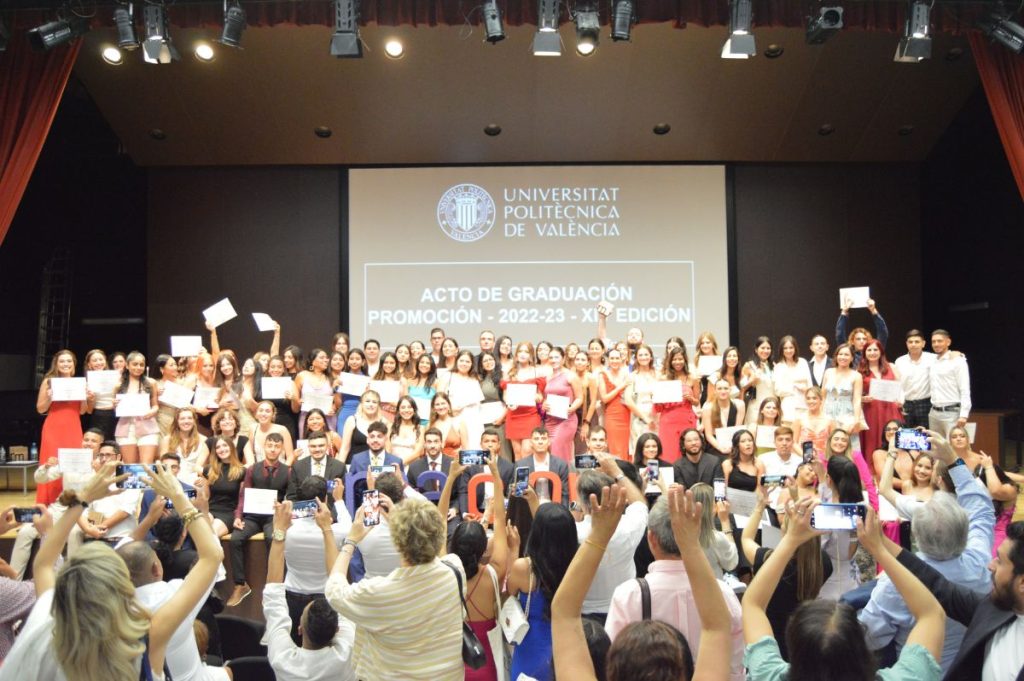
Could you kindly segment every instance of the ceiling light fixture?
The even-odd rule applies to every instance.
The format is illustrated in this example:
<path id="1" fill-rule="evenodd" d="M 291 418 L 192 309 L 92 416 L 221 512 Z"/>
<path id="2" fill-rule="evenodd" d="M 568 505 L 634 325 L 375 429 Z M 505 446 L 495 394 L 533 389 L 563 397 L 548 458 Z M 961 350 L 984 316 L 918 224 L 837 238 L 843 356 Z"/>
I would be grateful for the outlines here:
<path id="1" fill-rule="evenodd" d="M 978 21 L 978 27 L 993 41 L 998 42 L 1012 51 L 1019 54 L 1024 50 L 1024 28 L 1012 21 L 1005 15 L 998 13 L 993 13 Z"/>
<path id="2" fill-rule="evenodd" d="M 635 14 L 635 3 L 631 0 L 613 0 L 612 7 L 612 20 L 611 37 L 613 41 L 629 41 L 631 37 L 631 27 L 636 22 L 637 18 Z"/>
<path id="3" fill-rule="evenodd" d="M 732 0 L 730 14 L 730 35 L 723 46 L 721 54 L 722 59 L 747 59 L 756 54 L 755 39 L 751 31 L 752 25 L 752 0 Z"/>
<path id="4" fill-rule="evenodd" d="M 162 5 L 146 5 L 143 10 L 144 38 L 142 45 L 144 62 L 155 64 L 167 64 L 180 59 L 180 55 L 173 45 L 171 39 L 166 8 Z"/>
<path id="5" fill-rule="evenodd" d="M 558 0 L 538 0 L 538 29 L 533 40 L 533 55 L 538 56 L 561 56 L 561 40 L 558 32 L 559 16 L 559 5 Z"/>
<path id="6" fill-rule="evenodd" d="M 355 0 L 335 0 L 335 29 L 331 40 L 330 55 L 340 58 L 362 58 L 362 45 L 357 24 L 358 18 L 358 6 Z"/>
<path id="7" fill-rule="evenodd" d="M 387 56 L 393 59 L 399 59 L 404 56 L 404 47 L 401 41 L 397 39 L 390 39 L 385 44 L 384 49 Z"/>
<path id="8" fill-rule="evenodd" d="M 121 6 L 115 8 L 113 15 L 118 35 L 118 39 L 117 46 L 122 50 L 132 51 L 139 47 L 139 42 L 135 31 L 133 6 L 130 2 L 127 7 Z"/>
<path id="9" fill-rule="evenodd" d="M 894 57 L 894 61 L 904 63 L 916 63 L 931 57 L 930 16 L 931 5 L 923 0 L 915 0 L 908 5 L 908 17 L 905 23 L 904 32 L 898 43 Z"/>
<path id="10" fill-rule="evenodd" d="M 496 0 L 485 0 L 482 8 L 484 20 L 485 32 L 485 40 L 493 44 L 505 39 L 506 35 L 504 29 L 502 16 Z"/>
<path id="11" fill-rule="evenodd" d="M 113 65 L 119 65 L 123 63 L 123 54 L 119 48 L 111 45 L 107 45 L 102 49 L 101 54 L 103 60 L 107 63 Z"/>
<path id="12" fill-rule="evenodd" d="M 822 44 L 843 27 L 843 8 L 839 6 L 829 6 L 819 8 L 819 16 L 815 18 L 809 16 L 806 31 L 806 44 Z"/>
<path id="13" fill-rule="evenodd" d="M 71 41 L 81 36 L 89 30 L 87 22 L 74 15 L 68 18 L 60 18 L 29 30 L 27 33 L 30 44 L 37 50 L 48 50 Z"/>
<path id="14" fill-rule="evenodd" d="M 582 56 L 590 56 L 595 50 L 599 42 L 600 23 L 597 8 L 591 5 L 583 5 L 577 9 L 574 16 L 577 38 L 576 52 Z"/>
<path id="15" fill-rule="evenodd" d="M 214 60 L 215 56 L 215 52 L 212 46 L 205 42 L 200 42 L 195 45 L 193 52 L 194 55 L 197 60 L 208 63 Z"/>
<path id="16" fill-rule="evenodd" d="M 225 45 L 236 48 L 241 49 L 241 45 L 242 35 L 247 26 L 246 19 L 246 12 L 236 0 L 232 0 L 230 6 L 227 0 L 224 1 L 224 16 L 222 34 L 220 42 Z"/>

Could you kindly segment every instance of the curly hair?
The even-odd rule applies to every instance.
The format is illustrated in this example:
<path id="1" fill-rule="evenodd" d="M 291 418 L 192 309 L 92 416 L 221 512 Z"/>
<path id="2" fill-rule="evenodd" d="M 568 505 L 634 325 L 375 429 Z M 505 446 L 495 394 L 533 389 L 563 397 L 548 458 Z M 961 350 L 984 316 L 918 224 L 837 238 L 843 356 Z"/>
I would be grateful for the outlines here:
<path id="1" fill-rule="evenodd" d="M 446 537 L 446 527 L 435 506 L 427 500 L 415 499 L 406 499 L 395 508 L 388 516 L 388 522 L 393 542 L 401 555 L 410 565 L 419 565 L 429 563 L 439 556 L 444 546 Z"/>

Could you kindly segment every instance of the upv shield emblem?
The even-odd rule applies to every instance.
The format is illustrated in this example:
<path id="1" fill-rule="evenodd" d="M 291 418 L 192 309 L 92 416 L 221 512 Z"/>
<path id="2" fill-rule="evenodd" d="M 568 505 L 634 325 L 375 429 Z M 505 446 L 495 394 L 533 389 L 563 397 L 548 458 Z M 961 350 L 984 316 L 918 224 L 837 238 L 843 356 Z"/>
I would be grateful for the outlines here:
<path id="1" fill-rule="evenodd" d="M 494 201 L 488 192 L 477 185 L 465 183 L 453 186 L 442 195 L 437 207 L 437 215 L 438 223 L 444 233 L 452 239 L 459 242 L 472 242 L 482 238 L 493 228 L 496 211 Z"/>

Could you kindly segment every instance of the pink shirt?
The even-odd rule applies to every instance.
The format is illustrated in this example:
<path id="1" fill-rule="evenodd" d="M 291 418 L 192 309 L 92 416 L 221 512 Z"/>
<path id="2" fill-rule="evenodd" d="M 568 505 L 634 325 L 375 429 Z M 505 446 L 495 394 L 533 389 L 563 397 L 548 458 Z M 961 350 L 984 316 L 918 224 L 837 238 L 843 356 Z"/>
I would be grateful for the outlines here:
<path id="1" fill-rule="evenodd" d="M 685 637 L 695 658 L 700 642 L 701 622 L 692 594 L 692 590 L 682 559 L 670 560 L 657 560 L 651 563 L 646 577 L 651 593 L 651 616 L 653 620 L 665 622 L 677 628 Z M 636 580 L 632 579 L 622 583 L 614 590 L 605 628 L 612 642 L 628 623 L 642 621 L 642 604 L 640 588 Z M 730 681 L 743 681 L 745 674 L 743 663 L 744 643 L 740 603 L 732 589 L 719 579 L 718 584 L 721 589 L 732 620 L 732 650 L 730 668 Z"/>

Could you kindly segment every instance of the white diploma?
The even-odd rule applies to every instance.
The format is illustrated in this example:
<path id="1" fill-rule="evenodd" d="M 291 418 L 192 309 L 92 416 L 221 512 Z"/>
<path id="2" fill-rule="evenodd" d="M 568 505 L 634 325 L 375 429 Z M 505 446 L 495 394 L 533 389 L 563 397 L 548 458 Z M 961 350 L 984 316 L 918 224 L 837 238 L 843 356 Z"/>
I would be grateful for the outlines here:
<path id="1" fill-rule="evenodd" d="M 800 392 L 783 398 L 781 402 L 782 412 L 788 421 L 795 414 L 802 411 L 806 411 L 807 407 L 804 395 Z"/>
<path id="2" fill-rule="evenodd" d="M 151 408 L 150 397 L 149 393 L 125 393 L 119 395 L 118 403 L 115 410 L 115 414 L 118 418 L 127 417 L 140 417 L 145 415 Z"/>
<path id="3" fill-rule="evenodd" d="M 159 398 L 159 402 L 177 409 L 183 408 L 191 404 L 194 396 L 194 391 L 171 381 L 164 382 L 163 394 Z"/>
<path id="4" fill-rule="evenodd" d="M 90 479 L 94 472 L 92 468 L 93 452 L 89 449 L 59 448 L 57 452 L 58 464 L 63 477 L 63 485 L 65 489 L 70 489 L 77 491 L 83 488 L 86 482 Z"/>
<path id="5" fill-rule="evenodd" d="M 88 371 L 86 375 L 88 388 L 96 395 L 110 395 L 114 393 L 121 381 L 121 372 L 114 370 L 104 370 L 100 371 Z"/>
<path id="6" fill-rule="evenodd" d="M 975 442 L 975 438 L 977 427 L 977 423 L 969 422 L 965 424 L 965 429 L 967 433 L 969 438 L 969 442 L 973 444 Z"/>
<path id="7" fill-rule="evenodd" d="M 270 489 L 264 489 L 249 487 L 244 490 L 243 513 L 247 514 L 262 515 L 274 515 L 274 504 L 277 500 L 278 490 Z"/>
<path id="8" fill-rule="evenodd" d="M 738 426 L 715 428 L 715 437 L 722 448 L 731 449 L 732 444 L 732 440 L 734 433 L 740 430 L 746 430 L 745 426 L 742 425 Z"/>
<path id="9" fill-rule="evenodd" d="M 506 404 L 516 407 L 536 407 L 537 386 L 532 383 L 508 383 L 504 393 L 504 397 Z"/>
<path id="10" fill-rule="evenodd" d="M 597 304 L 598 313 L 608 317 L 615 308 L 615 307 L 612 303 L 605 300 L 603 300 Z"/>
<path id="11" fill-rule="evenodd" d="M 879 401 L 897 403 L 901 401 L 902 391 L 900 383 L 894 380 L 889 380 L 871 379 L 869 387 L 869 396 Z"/>
<path id="12" fill-rule="evenodd" d="M 901 519 L 897 508 L 888 501 L 883 495 L 879 494 L 878 497 L 879 507 L 878 518 L 882 521 L 900 521 Z"/>
<path id="13" fill-rule="evenodd" d="M 469 379 L 459 376 L 453 376 L 449 384 L 448 396 L 453 409 L 460 410 L 472 405 L 483 402 L 484 396 L 479 382 L 474 379 Z"/>
<path id="14" fill-rule="evenodd" d="M 343 394 L 361 396 L 370 384 L 371 380 L 368 376 L 346 372 L 339 374 L 340 384 L 336 391 Z"/>
<path id="15" fill-rule="evenodd" d="M 709 355 L 700 355 L 697 359 L 697 373 L 701 376 L 710 376 L 720 370 L 723 361 L 721 356 Z"/>
<path id="16" fill-rule="evenodd" d="M 848 300 L 851 308 L 866 308 L 868 299 L 870 298 L 870 287 L 858 287 L 842 288 L 839 290 L 840 308 L 845 308 Z"/>
<path id="17" fill-rule="evenodd" d="M 261 377 L 261 397 L 265 400 L 270 400 L 285 399 L 285 394 L 288 390 L 292 389 L 294 384 L 293 379 L 286 377 Z"/>
<path id="18" fill-rule="evenodd" d="M 417 416 L 423 420 L 429 420 L 432 399 L 417 397 L 413 397 L 417 410 Z"/>
<path id="19" fill-rule="evenodd" d="M 276 323 L 268 314 L 256 312 L 252 312 L 252 316 L 257 327 L 260 332 L 276 331 Z"/>
<path id="20" fill-rule="evenodd" d="M 652 399 L 654 404 L 679 403 L 683 401 L 683 385 L 681 380 L 667 380 L 665 381 L 657 381 L 653 384 Z"/>
<path id="21" fill-rule="evenodd" d="M 479 413 L 480 421 L 484 424 L 492 424 L 497 420 L 503 417 L 506 413 L 506 406 L 503 402 L 497 401 L 485 402 L 480 405 Z"/>
<path id="22" fill-rule="evenodd" d="M 568 418 L 568 409 L 570 405 L 570 398 L 565 396 L 552 394 L 546 397 L 547 405 L 547 414 L 556 418 L 564 419 Z"/>
<path id="23" fill-rule="evenodd" d="M 731 510 L 734 514 L 748 517 L 752 516 L 757 503 L 757 497 L 755 492 L 746 491 L 732 488 L 726 488 L 726 494 Z"/>
<path id="24" fill-rule="evenodd" d="M 301 411 L 308 412 L 314 409 L 319 409 L 326 414 L 333 408 L 333 395 L 309 394 L 303 397 L 301 405 Z"/>
<path id="25" fill-rule="evenodd" d="M 776 426 L 756 425 L 756 433 L 755 444 L 757 448 L 763 448 L 774 449 L 775 447 L 774 438 L 776 430 Z"/>
<path id="26" fill-rule="evenodd" d="M 204 409 L 215 409 L 219 407 L 217 399 L 220 392 L 220 388 L 215 387 L 197 386 L 195 390 L 193 401 L 194 406 Z"/>
<path id="27" fill-rule="evenodd" d="M 199 355 L 202 348 L 202 336 L 171 336 L 170 341 L 171 355 L 175 357 L 193 357 Z"/>
<path id="28" fill-rule="evenodd" d="M 435 374 L 436 372 L 436 379 L 438 383 L 446 384 L 450 383 L 452 372 L 450 369 L 444 368 L 437 368 Z"/>
<path id="29" fill-rule="evenodd" d="M 87 380 L 83 377 L 74 377 L 70 378 L 49 378 L 49 385 L 52 395 L 51 402 L 85 401 L 87 397 Z"/>
<path id="30" fill-rule="evenodd" d="M 377 392 L 380 398 L 380 402 L 384 404 L 397 404 L 400 397 L 401 382 L 393 380 L 374 380 L 369 383 L 369 389 Z"/>
<path id="31" fill-rule="evenodd" d="M 217 327 L 230 320 L 238 316 L 227 297 L 218 302 L 203 311 L 203 315 L 207 323 Z"/>

